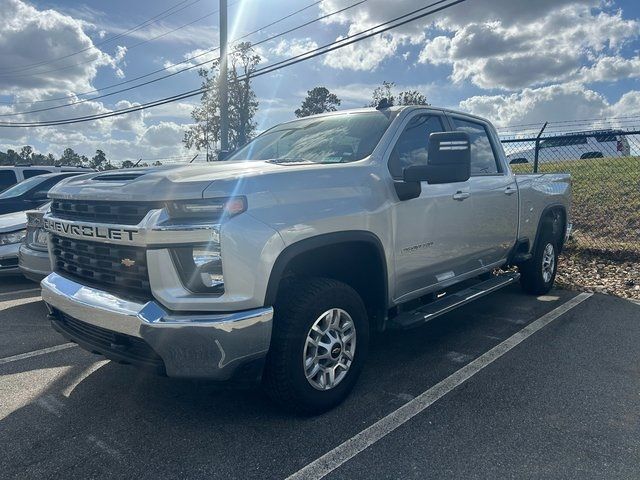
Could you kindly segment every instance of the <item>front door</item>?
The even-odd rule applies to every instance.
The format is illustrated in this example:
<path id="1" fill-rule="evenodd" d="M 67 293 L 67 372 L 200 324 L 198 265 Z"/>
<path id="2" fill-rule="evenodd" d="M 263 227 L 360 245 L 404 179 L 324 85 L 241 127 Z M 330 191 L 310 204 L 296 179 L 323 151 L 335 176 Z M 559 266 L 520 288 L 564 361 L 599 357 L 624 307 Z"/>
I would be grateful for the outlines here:
<path id="1" fill-rule="evenodd" d="M 419 295 L 430 286 L 450 280 L 468 271 L 474 264 L 474 252 L 468 250 L 465 231 L 474 216 L 470 193 L 470 181 L 459 183 L 432 185 L 422 182 L 422 192 L 418 198 L 397 202 L 394 207 L 395 259 L 395 285 L 394 300 L 403 301 Z M 388 159 L 389 170 L 394 180 L 401 181 L 403 169 L 410 165 L 427 163 L 429 134 L 445 130 L 445 118 L 438 114 L 424 113 L 415 113 L 407 119 Z"/>

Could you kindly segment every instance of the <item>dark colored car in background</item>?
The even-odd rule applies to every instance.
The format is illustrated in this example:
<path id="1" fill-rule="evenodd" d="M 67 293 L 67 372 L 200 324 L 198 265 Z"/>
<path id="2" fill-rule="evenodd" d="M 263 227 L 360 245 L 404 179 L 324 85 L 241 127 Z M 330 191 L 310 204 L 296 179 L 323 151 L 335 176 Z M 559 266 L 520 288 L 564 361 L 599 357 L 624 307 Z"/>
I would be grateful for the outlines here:
<path id="1" fill-rule="evenodd" d="M 55 173 L 39 175 L 23 181 L 15 185 L 0 193 L 0 215 L 10 213 L 36 209 L 49 201 L 47 197 L 48 192 L 51 188 L 64 179 L 72 176 L 76 176 L 86 172 L 66 172 L 64 173 Z"/>

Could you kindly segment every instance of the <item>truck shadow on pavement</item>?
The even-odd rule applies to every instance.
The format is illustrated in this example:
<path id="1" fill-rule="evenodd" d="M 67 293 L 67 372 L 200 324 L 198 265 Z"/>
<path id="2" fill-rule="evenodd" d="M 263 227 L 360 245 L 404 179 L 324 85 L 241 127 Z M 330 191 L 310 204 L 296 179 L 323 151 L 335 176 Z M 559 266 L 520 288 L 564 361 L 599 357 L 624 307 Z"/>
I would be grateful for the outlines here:
<path id="1" fill-rule="evenodd" d="M 130 367 L 110 362 L 75 347 L 48 355 L 0 366 L 0 378 L 6 389 L 15 394 L 6 417 L 0 420 L 0 440 L 6 447 L 0 457 L 6 476 L 20 478 L 58 476 L 64 473 L 74 477 L 97 477 L 125 475 L 144 478 L 197 476 L 262 478 L 267 467 L 270 476 L 284 476 L 329 450 L 438 382 L 572 296 L 572 292 L 556 291 L 545 301 L 522 295 L 518 288 L 509 288 L 435 320 L 418 329 L 374 336 L 368 364 L 350 399 L 336 409 L 318 417 L 296 417 L 276 408 L 258 389 L 228 390 L 212 383 L 178 380 L 149 375 Z"/>

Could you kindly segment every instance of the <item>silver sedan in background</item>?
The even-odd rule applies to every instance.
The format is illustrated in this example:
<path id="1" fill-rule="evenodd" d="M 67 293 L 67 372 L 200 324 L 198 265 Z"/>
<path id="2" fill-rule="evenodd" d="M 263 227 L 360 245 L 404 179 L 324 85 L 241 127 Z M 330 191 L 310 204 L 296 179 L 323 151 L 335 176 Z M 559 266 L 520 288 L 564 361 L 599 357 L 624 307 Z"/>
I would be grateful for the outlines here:
<path id="1" fill-rule="evenodd" d="M 39 282 L 51 272 L 51 266 L 47 242 L 47 232 L 42 228 L 43 218 L 44 214 L 49 210 L 50 202 L 39 209 L 26 212 L 26 235 L 23 242 L 19 248 L 19 270 L 25 277 L 32 281 Z"/>
<path id="2" fill-rule="evenodd" d="M 26 233 L 26 225 L 27 221 L 25 212 L 15 212 L 0 216 L 0 276 L 13 275 L 21 273 L 18 267 L 18 251 L 21 243 L 25 237 Z"/>

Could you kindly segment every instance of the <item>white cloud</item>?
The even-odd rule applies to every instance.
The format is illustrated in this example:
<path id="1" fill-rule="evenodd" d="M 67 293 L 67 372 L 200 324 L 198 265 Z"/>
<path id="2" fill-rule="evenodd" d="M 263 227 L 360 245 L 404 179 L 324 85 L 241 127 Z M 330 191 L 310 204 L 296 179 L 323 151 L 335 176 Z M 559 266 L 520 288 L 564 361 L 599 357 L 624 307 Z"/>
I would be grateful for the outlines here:
<path id="1" fill-rule="evenodd" d="M 620 56 L 605 56 L 597 59 L 595 63 L 589 67 L 583 67 L 580 71 L 579 76 L 581 80 L 588 83 L 597 82 L 606 82 L 615 81 L 624 78 L 636 78 L 640 77 L 640 56 L 636 56 L 632 58 L 624 58 Z"/>
<path id="2" fill-rule="evenodd" d="M 0 87 L 6 92 L 19 92 L 25 89 L 57 90 L 66 89 L 76 91 L 83 89 L 90 89 L 90 84 L 100 66 L 111 66 L 115 69 L 124 56 L 121 51 L 121 58 L 114 58 L 95 47 L 91 39 L 84 31 L 85 22 L 78 20 L 54 10 L 39 10 L 32 6 L 19 0 L 2 0 L 0 11 L 0 53 Z M 75 53 L 81 53 L 49 63 L 49 61 Z"/>
<path id="3" fill-rule="evenodd" d="M 291 57 L 303 54 L 314 49 L 318 48 L 318 44 L 310 38 L 305 38 L 301 39 L 291 39 L 293 40 L 282 39 L 273 47 L 268 51 L 280 57 Z"/>
<path id="4" fill-rule="evenodd" d="M 328 54 L 324 61 L 326 65 L 339 69 L 375 70 L 387 59 L 397 55 L 400 47 L 408 44 L 423 45 L 418 61 L 424 64 L 451 65 L 451 78 L 456 82 L 469 81 L 484 89 L 518 90 L 525 87 L 578 80 L 598 57 L 618 55 L 619 50 L 628 40 L 637 38 L 640 32 L 640 22 L 623 18 L 621 11 L 611 12 L 611 4 L 597 0 L 484 0 L 480 2 L 466 2 L 400 27 L 368 41 L 363 41 Z M 414 0 L 391 2 L 384 0 L 371 0 L 365 4 L 328 18 L 324 22 L 348 26 L 348 34 L 353 34 L 425 6 L 425 2 Z M 319 5 L 322 13 L 329 13 L 352 4 L 349 0 L 327 0 Z M 619 68 L 625 71 L 630 65 Z"/>
<path id="5" fill-rule="evenodd" d="M 210 63 L 219 58 L 219 51 L 217 50 L 210 52 L 209 49 L 197 49 L 187 52 L 183 56 L 183 60 L 179 62 L 173 62 L 165 61 L 163 66 L 167 71 L 171 73 L 191 67 L 195 67 L 196 65 L 204 63 L 201 67 L 203 68 L 210 67 Z"/>
<path id="6" fill-rule="evenodd" d="M 162 121 L 158 124 L 150 126 L 144 133 L 141 138 L 141 143 L 155 147 L 174 147 L 181 144 L 185 132 L 186 126 L 171 122 Z"/>
<path id="7" fill-rule="evenodd" d="M 559 81 L 578 80 L 583 74 L 583 81 L 606 76 L 601 72 L 593 72 L 589 79 L 590 64 L 605 51 L 616 53 L 627 40 L 637 38 L 640 31 L 640 22 L 624 19 L 620 11 L 613 14 L 604 12 L 594 14 L 588 6 L 575 4 L 546 11 L 544 16 L 523 22 L 516 21 L 508 23 L 506 18 L 482 23 L 474 22 L 461 26 L 441 21 L 440 26 L 450 31 L 451 35 L 441 35 L 427 41 L 420 54 L 419 62 L 437 65 L 448 64 L 452 66 L 451 79 L 457 83 L 467 80 L 484 89 L 498 88 L 512 90 Z M 620 72 L 627 72 L 634 65 L 623 65 L 618 61 Z M 617 79 L 610 70 L 607 78 L 613 80 Z"/>
<path id="8" fill-rule="evenodd" d="M 632 91 L 625 94 L 616 102 L 611 103 L 601 94 L 585 87 L 578 83 L 565 83 L 536 88 L 527 88 L 518 93 L 502 95 L 487 95 L 475 96 L 460 102 L 460 109 L 488 118 L 499 127 L 513 125 L 535 123 L 541 125 L 546 121 L 567 120 L 578 120 L 596 118 L 608 118 L 626 115 L 637 112 L 640 105 L 640 91 Z M 610 126 L 616 126 L 613 120 Z"/>
<path id="9" fill-rule="evenodd" d="M 383 34 L 361 42 L 357 42 L 331 52 L 324 57 L 324 64 L 337 69 L 346 69 L 366 71 L 370 70 L 374 70 L 387 58 L 393 55 L 396 51 L 400 42 L 397 36 Z M 338 37 L 337 40 L 339 40 L 344 37 Z M 351 34 L 352 25 L 349 34 Z"/>

